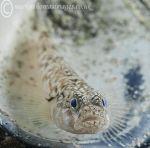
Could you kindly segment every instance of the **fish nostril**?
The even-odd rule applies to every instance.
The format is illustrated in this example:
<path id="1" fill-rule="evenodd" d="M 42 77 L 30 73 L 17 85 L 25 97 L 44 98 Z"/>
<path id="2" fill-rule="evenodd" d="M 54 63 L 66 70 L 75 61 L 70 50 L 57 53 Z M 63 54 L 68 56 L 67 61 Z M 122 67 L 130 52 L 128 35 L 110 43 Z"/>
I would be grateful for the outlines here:
<path id="1" fill-rule="evenodd" d="M 84 112 L 87 112 L 89 108 L 87 107 L 85 107 L 84 110 Z"/>

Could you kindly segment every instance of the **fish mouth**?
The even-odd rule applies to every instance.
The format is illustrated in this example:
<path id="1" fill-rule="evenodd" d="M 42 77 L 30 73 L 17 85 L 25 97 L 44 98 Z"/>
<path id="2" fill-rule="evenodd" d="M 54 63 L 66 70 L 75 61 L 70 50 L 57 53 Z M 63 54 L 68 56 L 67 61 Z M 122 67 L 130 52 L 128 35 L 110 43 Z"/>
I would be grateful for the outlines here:
<path id="1" fill-rule="evenodd" d="M 81 122 L 85 123 L 84 122 L 94 121 L 98 121 L 98 117 L 88 116 L 89 117 L 85 117 Z"/>
<path id="2" fill-rule="evenodd" d="M 96 116 L 86 116 L 82 119 L 78 118 L 77 121 L 76 121 L 74 126 L 76 130 L 81 130 L 81 129 L 85 131 L 89 131 L 91 129 L 97 129 L 99 127 L 100 121 L 99 123 L 99 118 Z"/>
<path id="3" fill-rule="evenodd" d="M 74 130 L 75 128 L 76 133 L 85 134 L 95 134 L 99 132 L 103 132 L 108 126 L 107 125 L 107 119 L 103 118 L 105 119 L 103 119 L 98 116 L 94 116 L 90 115 L 91 116 L 85 116 L 81 118 L 78 118 L 75 123 L 74 126 Z"/>
<path id="4" fill-rule="evenodd" d="M 77 122 L 75 122 L 74 127 L 75 130 L 77 134 L 94 134 L 98 132 L 99 130 L 98 131 L 99 127 L 99 122 L 98 117 L 88 116 L 90 117 L 85 117 L 85 118 L 81 120 L 79 118 Z M 94 124 L 97 123 L 96 125 Z"/>

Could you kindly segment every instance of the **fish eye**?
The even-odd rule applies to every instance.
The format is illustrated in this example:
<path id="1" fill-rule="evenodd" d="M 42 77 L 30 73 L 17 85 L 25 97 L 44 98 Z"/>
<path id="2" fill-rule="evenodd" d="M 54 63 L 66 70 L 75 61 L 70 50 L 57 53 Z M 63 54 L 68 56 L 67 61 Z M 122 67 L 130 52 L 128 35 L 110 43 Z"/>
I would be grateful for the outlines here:
<path id="1" fill-rule="evenodd" d="M 78 102 L 76 98 L 73 98 L 70 103 L 72 108 L 76 109 L 78 105 Z"/>

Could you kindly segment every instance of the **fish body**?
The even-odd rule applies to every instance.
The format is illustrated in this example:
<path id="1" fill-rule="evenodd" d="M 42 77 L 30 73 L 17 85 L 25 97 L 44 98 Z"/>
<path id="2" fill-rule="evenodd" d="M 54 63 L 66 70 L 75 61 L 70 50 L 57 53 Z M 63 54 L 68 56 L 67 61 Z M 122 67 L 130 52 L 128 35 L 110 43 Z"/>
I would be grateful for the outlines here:
<path id="1" fill-rule="evenodd" d="M 108 126 L 108 121 L 109 121 L 106 109 L 106 101 L 103 96 L 88 85 L 65 61 L 59 54 L 56 50 L 53 49 L 51 45 L 47 35 L 43 33 L 40 39 L 39 54 L 39 66 L 41 70 L 42 74 L 42 79 L 44 83 L 48 96 L 46 99 L 49 103 L 50 107 L 50 112 L 51 118 L 56 125 L 58 127 L 66 131 L 77 134 L 93 134 L 103 130 Z"/>

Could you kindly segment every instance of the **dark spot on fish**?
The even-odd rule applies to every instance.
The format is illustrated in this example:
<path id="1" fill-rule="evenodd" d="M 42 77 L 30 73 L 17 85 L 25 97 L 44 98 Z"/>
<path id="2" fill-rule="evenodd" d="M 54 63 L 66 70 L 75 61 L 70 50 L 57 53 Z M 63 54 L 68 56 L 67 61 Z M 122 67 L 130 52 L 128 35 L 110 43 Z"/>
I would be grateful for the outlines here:
<path id="1" fill-rule="evenodd" d="M 64 99 L 65 96 L 63 92 L 61 94 L 63 97 Z"/>
<path id="2" fill-rule="evenodd" d="M 36 31 L 37 29 L 37 25 L 35 24 L 34 23 L 32 27 L 33 31 Z"/>
<path id="3" fill-rule="evenodd" d="M 20 78 L 20 74 L 16 72 L 17 73 L 14 73 L 16 78 Z"/>
<path id="4" fill-rule="evenodd" d="M 23 62 L 19 60 L 18 59 L 17 64 L 18 68 L 22 68 L 23 64 Z"/>
<path id="5" fill-rule="evenodd" d="M 49 97 L 51 98 L 44 98 L 49 102 L 55 98 L 53 97 Z"/>
<path id="6" fill-rule="evenodd" d="M 72 76 L 72 74 L 69 70 L 65 70 L 66 76 Z"/>
<path id="7" fill-rule="evenodd" d="M 34 81 L 36 80 L 32 77 L 28 78 L 32 81 Z"/>
<path id="8" fill-rule="evenodd" d="M 7 74 L 8 74 L 13 76 L 17 78 L 20 78 L 20 74 L 16 71 L 9 71 L 8 69 Z M 7 78 L 7 77 L 6 76 L 6 78 Z"/>
<path id="9" fill-rule="evenodd" d="M 42 48 L 43 51 L 47 51 L 47 48 L 45 47 Z"/>
<path id="10" fill-rule="evenodd" d="M 10 81 L 9 84 L 9 86 L 12 86 L 14 83 L 14 81 Z"/>
<path id="11" fill-rule="evenodd" d="M 22 51 L 21 54 L 27 54 L 28 52 L 28 50 L 26 49 Z"/>
<path id="12" fill-rule="evenodd" d="M 57 87 L 55 87 L 55 92 L 57 92 Z"/>
<path id="13" fill-rule="evenodd" d="M 73 82 L 77 82 L 79 80 L 77 79 L 72 79 Z"/>
<path id="14" fill-rule="evenodd" d="M 52 56 L 48 56 L 48 60 L 51 60 L 52 58 Z"/>
<path id="15" fill-rule="evenodd" d="M 55 57 L 54 59 L 53 57 L 53 62 L 55 62 L 63 60 L 63 57 Z"/>

